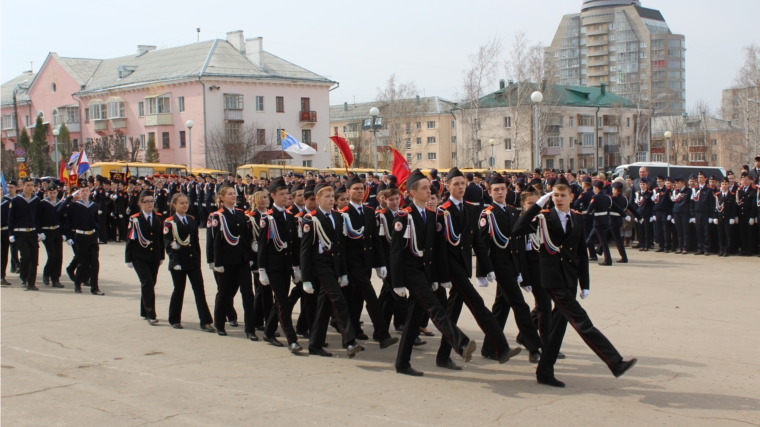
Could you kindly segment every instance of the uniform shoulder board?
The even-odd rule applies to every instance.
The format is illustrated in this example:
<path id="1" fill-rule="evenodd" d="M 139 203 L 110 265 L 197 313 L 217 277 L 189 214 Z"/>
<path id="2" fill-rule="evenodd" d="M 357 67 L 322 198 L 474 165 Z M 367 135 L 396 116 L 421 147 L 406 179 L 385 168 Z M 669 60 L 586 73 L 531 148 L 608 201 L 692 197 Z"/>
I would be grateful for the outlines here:
<path id="1" fill-rule="evenodd" d="M 576 213 L 574 214 L 582 215 L 581 212 L 580 212 L 576 210 L 571 209 L 571 212 Z"/>
<path id="2" fill-rule="evenodd" d="M 299 213 L 294 216 L 297 217 L 303 217 L 304 213 L 303 215 L 303 212 L 299 212 Z"/>
<path id="3" fill-rule="evenodd" d="M 488 206 L 483 210 L 485 211 L 489 211 L 493 209 L 493 207 L 494 206 L 490 205 Z"/>
<path id="4" fill-rule="evenodd" d="M 384 209 L 380 209 L 375 211 L 377 212 L 375 213 L 379 214 L 383 214 L 387 211 Z"/>
<path id="5" fill-rule="evenodd" d="M 335 213 L 339 213 L 342 212 L 336 209 L 332 209 L 332 212 Z"/>
<path id="6" fill-rule="evenodd" d="M 186 216 L 194 220 L 195 220 L 195 217 L 191 215 L 187 214 Z"/>
<path id="7" fill-rule="evenodd" d="M 596 200 L 592 198 L 593 199 L 589 202 L 592 203 Z"/>
<path id="8" fill-rule="evenodd" d="M 411 213 L 412 209 L 411 206 L 408 206 L 401 210 L 402 211 L 403 211 L 407 213 Z"/>
<path id="9" fill-rule="evenodd" d="M 408 215 L 408 212 L 404 210 L 400 210 L 397 215 L 397 217 L 404 217 Z"/>
<path id="10" fill-rule="evenodd" d="M 426 207 L 426 210 L 432 212 L 436 213 L 437 211 L 435 209 L 428 207 Z"/>
<path id="11" fill-rule="evenodd" d="M 376 210 L 373 207 L 365 204 L 364 207 L 366 209 L 371 210 L 369 211 L 373 212 Z"/>
<path id="12" fill-rule="evenodd" d="M 162 213 L 158 212 L 153 212 L 158 216 L 162 216 Z"/>
<path id="13" fill-rule="evenodd" d="M 451 202 L 449 201 L 446 202 L 439 207 L 442 209 L 447 209 L 451 206 Z"/>
<path id="14" fill-rule="evenodd" d="M 168 222 L 173 220 L 173 216 L 170 216 L 166 218 L 165 221 Z"/>
<path id="15" fill-rule="evenodd" d="M 345 208 L 340 209 L 340 212 L 343 213 L 347 212 L 348 210 L 348 206 L 343 207 Z"/>
<path id="16" fill-rule="evenodd" d="M 216 213 L 222 213 L 223 212 L 223 208 L 222 208 L 218 210 L 217 209 Z"/>
<path id="17" fill-rule="evenodd" d="M 313 212 L 312 210 L 309 214 L 313 216 L 316 215 L 317 215 L 317 211 L 315 209 Z"/>
<path id="18" fill-rule="evenodd" d="M 271 209 L 267 210 L 266 214 L 269 215 L 270 215 L 274 212 L 272 211 L 274 210 Z"/>
<path id="19" fill-rule="evenodd" d="M 239 208 L 235 208 L 236 211 L 243 211 L 243 209 Z"/>
<path id="20" fill-rule="evenodd" d="M 139 215 L 139 213 L 135 213 L 137 214 L 133 214 L 131 217 L 133 218 L 137 218 Z"/>
<path id="21" fill-rule="evenodd" d="M 543 213 L 548 213 L 551 211 L 548 209 L 544 209 L 539 212 Z"/>

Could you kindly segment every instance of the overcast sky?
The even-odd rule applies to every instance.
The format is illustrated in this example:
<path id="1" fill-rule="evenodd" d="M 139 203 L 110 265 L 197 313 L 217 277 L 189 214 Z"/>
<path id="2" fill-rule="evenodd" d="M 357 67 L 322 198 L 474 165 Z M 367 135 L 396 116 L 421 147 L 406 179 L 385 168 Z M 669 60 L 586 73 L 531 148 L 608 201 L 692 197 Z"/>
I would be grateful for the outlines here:
<path id="1" fill-rule="evenodd" d="M 225 38 L 228 31 L 243 30 L 246 38 L 263 36 L 265 50 L 341 83 L 331 94 L 331 104 L 372 101 L 378 89 L 394 73 L 403 81 L 414 81 L 421 94 L 452 99 L 459 90 L 468 56 L 493 36 L 502 37 L 507 51 L 514 33 L 523 30 L 531 41 L 550 44 L 563 14 L 578 13 L 583 0 L 516 1 L 512 0 L 388 0 L 375 2 L 322 0 L 261 1 L 135 0 L 117 2 L 107 1 L 62 1 L 38 0 L 33 3 L 7 0 L 0 5 L 2 77 L 3 83 L 30 68 L 30 60 L 36 73 L 49 51 L 66 57 L 107 58 L 134 53 L 138 44 L 158 45 L 159 49 L 196 42 L 196 26 L 201 28 L 201 40 Z M 760 42 L 760 0 L 642 0 L 642 6 L 661 10 L 672 32 L 686 36 L 686 64 L 687 108 L 700 99 L 707 101 L 713 110 L 720 107 L 720 90 L 729 86 L 742 62 L 742 46 Z"/>

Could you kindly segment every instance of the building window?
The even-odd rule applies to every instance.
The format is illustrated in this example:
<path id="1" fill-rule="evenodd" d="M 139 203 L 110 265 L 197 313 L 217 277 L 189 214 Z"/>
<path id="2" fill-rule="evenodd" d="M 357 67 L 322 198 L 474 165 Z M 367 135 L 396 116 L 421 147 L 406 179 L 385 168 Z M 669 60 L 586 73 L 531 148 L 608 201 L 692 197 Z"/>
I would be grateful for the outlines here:
<path id="1" fill-rule="evenodd" d="M 408 163 L 412 161 L 412 154 L 408 153 L 406 155 L 406 159 Z"/>
<path id="2" fill-rule="evenodd" d="M 709 145 L 713 146 L 717 146 L 717 139 L 711 139 L 711 144 Z"/>
<path id="3" fill-rule="evenodd" d="M 594 145 L 594 134 L 590 133 L 583 133 L 581 139 L 581 143 L 583 147 L 593 147 Z"/>
<path id="4" fill-rule="evenodd" d="M 546 159 L 546 168 L 551 169 L 555 168 L 554 167 L 554 159 Z"/>
<path id="5" fill-rule="evenodd" d="M 276 112 L 279 113 L 284 113 L 284 97 L 276 97 Z"/>
<path id="6" fill-rule="evenodd" d="M 224 125 L 225 125 L 225 135 L 229 143 L 235 143 L 239 142 L 242 134 L 242 128 L 243 122 L 235 121 L 226 121 Z"/>
<path id="7" fill-rule="evenodd" d="M 513 165 L 513 161 L 511 160 L 505 160 L 504 163 L 504 168 L 507 169 L 512 169 Z"/>
<path id="8" fill-rule="evenodd" d="M 225 110 L 242 110 L 244 107 L 243 98 L 243 94 L 224 94 Z"/>
<path id="9" fill-rule="evenodd" d="M 138 102 L 138 117 L 143 117 L 144 115 L 144 102 Z"/>
<path id="10" fill-rule="evenodd" d="M 312 167 L 312 160 L 303 160 L 302 162 L 302 166 L 307 167 Z"/>
<path id="11" fill-rule="evenodd" d="M 417 153 L 416 155 L 416 159 L 417 161 L 421 161 L 422 159 L 422 153 Z"/>
<path id="12" fill-rule="evenodd" d="M 55 93 L 57 88 L 55 83 L 53 83 L 55 82 L 51 83 L 51 90 L 54 94 Z"/>
<path id="13" fill-rule="evenodd" d="M 427 159 L 430 160 L 436 160 L 437 157 L 437 153 L 433 152 L 427 154 Z"/>
<path id="14" fill-rule="evenodd" d="M 170 95 L 163 95 L 165 96 L 156 97 L 147 99 L 147 105 L 148 109 L 147 114 L 151 115 L 158 114 L 167 114 L 171 113 Z"/>
<path id="15" fill-rule="evenodd" d="M 303 129 L 302 132 L 302 141 L 303 143 L 311 145 L 312 141 L 311 136 L 311 130 L 309 129 Z"/>
<path id="16" fill-rule="evenodd" d="M 456 152 L 452 152 L 451 155 L 452 153 L 452 159 L 456 159 Z"/>
<path id="17" fill-rule="evenodd" d="M 575 165 L 575 160 L 574 158 L 570 158 L 569 161 L 569 168 L 570 170 L 574 170 L 575 168 L 574 163 Z"/>
<path id="18" fill-rule="evenodd" d="M 90 120 L 103 120 L 107 119 L 108 115 L 107 106 L 106 104 L 98 104 L 90 106 Z"/>
<path id="19" fill-rule="evenodd" d="M 504 117 L 504 127 L 507 128 L 511 128 L 512 126 L 512 120 L 510 116 L 506 116 L 508 117 Z"/>
<path id="20" fill-rule="evenodd" d="M 259 112 L 263 112 L 264 110 L 264 96 L 256 96 L 256 111 Z"/>
<path id="21" fill-rule="evenodd" d="M 548 147 L 557 148 L 563 148 L 563 137 L 554 136 L 550 136 L 548 139 Z"/>
<path id="22" fill-rule="evenodd" d="M 434 121 L 427 121 L 427 129 L 435 129 L 436 125 L 436 122 Z"/>
<path id="23" fill-rule="evenodd" d="M 420 145 L 422 144 L 422 140 L 421 137 L 417 137 L 416 140 L 416 145 Z"/>
<path id="24" fill-rule="evenodd" d="M 145 134 L 141 134 L 139 137 L 140 142 L 139 144 L 140 150 L 146 150 L 146 136 Z"/>
<path id="25" fill-rule="evenodd" d="M 184 96 L 180 96 L 179 98 L 178 96 L 178 111 L 180 112 L 184 112 L 185 110 Z"/>
<path id="26" fill-rule="evenodd" d="M 574 119 L 576 119 L 572 116 L 569 116 L 568 119 L 568 126 L 572 128 L 573 126 L 574 128 Z"/>
<path id="27" fill-rule="evenodd" d="M 416 122 L 416 124 L 415 125 L 417 130 L 420 130 L 421 128 L 421 122 Z"/>
<path id="28" fill-rule="evenodd" d="M 706 157 L 704 152 L 691 152 L 693 153 L 689 153 L 689 160 L 693 162 L 700 162 L 705 161 Z"/>
<path id="29" fill-rule="evenodd" d="M 124 118 L 126 117 L 125 113 L 125 109 L 124 102 L 109 102 L 108 105 L 108 117 L 112 119 L 117 118 Z"/>
<path id="30" fill-rule="evenodd" d="M 454 129 L 456 128 L 456 121 L 453 121 L 452 119 L 451 124 L 451 128 Z"/>
<path id="31" fill-rule="evenodd" d="M 407 138 L 406 143 L 406 150 L 410 150 L 412 146 L 411 141 L 409 138 Z"/>
<path id="32" fill-rule="evenodd" d="M 456 136 L 452 136 L 451 138 L 451 142 L 452 144 L 456 144 L 457 142 L 457 138 Z"/>
<path id="33" fill-rule="evenodd" d="M 475 141 L 475 145 L 474 149 L 477 151 L 481 150 L 482 146 L 480 138 Z"/>
<path id="34" fill-rule="evenodd" d="M 185 131 L 179 131 L 179 134 L 180 148 L 185 148 L 186 146 L 186 142 Z"/>
<path id="35" fill-rule="evenodd" d="M 561 158 L 559 160 L 559 168 L 562 170 L 564 170 L 564 160 L 565 159 Z"/>
<path id="36" fill-rule="evenodd" d="M 594 116 L 586 115 L 583 115 L 579 116 L 579 126 L 594 126 Z"/>
<path id="37" fill-rule="evenodd" d="M 301 111 L 311 111 L 310 108 L 310 98 L 301 98 Z"/>
<path id="38" fill-rule="evenodd" d="M 259 145 L 265 145 L 266 143 L 266 130 L 264 129 L 257 129 L 256 132 L 256 144 Z"/>
<path id="39" fill-rule="evenodd" d="M 511 138 L 508 138 L 504 139 L 504 149 L 505 151 L 509 151 L 512 150 L 512 140 Z"/>
<path id="40" fill-rule="evenodd" d="M 169 149 L 170 147 L 170 133 L 168 132 L 162 132 L 162 148 L 165 149 Z"/>
<path id="41" fill-rule="evenodd" d="M 436 137 L 432 136 L 431 137 L 427 137 L 427 143 L 430 144 L 436 144 Z"/>

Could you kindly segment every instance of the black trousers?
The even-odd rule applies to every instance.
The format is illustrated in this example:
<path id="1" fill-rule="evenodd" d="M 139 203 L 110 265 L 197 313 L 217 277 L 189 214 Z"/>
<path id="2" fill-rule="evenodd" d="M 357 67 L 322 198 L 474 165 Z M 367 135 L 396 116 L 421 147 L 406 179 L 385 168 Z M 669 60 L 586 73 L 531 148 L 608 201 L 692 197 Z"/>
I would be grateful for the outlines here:
<path id="1" fill-rule="evenodd" d="M 288 300 L 288 294 L 290 283 L 290 273 L 273 270 L 268 270 L 267 273 L 270 283 L 269 288 L 274 297 L 274 303 L 267 319 L 264 333 L 268 337 L 272 338 L 277 329 L 278 319 L 289 344 L 297 342 L 297 337 L 292 323 L 291 310 Z"/>
<path id="2" fill-rule="evenodd" d="M 621 235 L 621 230 L 622 224 L 618 224 L 611 221 L 607 229 L 613 240 L 621 257 L 622 261 L 628 261 L 627 255 L 623 241 Z"/>
<path id="3" fill-rule="evenodd" d="M 754 233 L 753 233 L 755 226 L 751 226 L 749 223 L 750 216 L 744 217 L 739 217 L 739 230 L 740 240 L 741 254 L 745 256 L 754 252 Z"/>
<path id="4" fill-rule="evenodd" d="M 669 250 L 671 244 L 670 240 L 671 232 L 671 223 L 668 219 L 668 214 L 666 213 L 659 212 L 654 214 L 656 218 L 655 225 L 657 231 L 659 247 L 664 250 Z"/>
<path id="5" fill-rule="evenodd" d="M 710 237 L 708 229 L 709 224 L 710 214 L 697 212 L 695 215 L 696 222 L 697 242 L 697 251 L 701 251 L 708 252 L 710 248 Z"/>
<path id="6" fill-rule="evenodd" d="M 676 246 L 676 250 L 684 251 L 688 250 L 690 245 L 689 222 L 690 218 L 690 214 L 686 213 L 674 213 L 675 225 L 677 231 L 678 237 L 678 241 Z"/>
<path id="7" fill-rule="evenodd" d="M 554 367 L 564 337 L 568 321 L 593 352 L 612 370 L 622 361 L 622 357 L 612 344 L 593 324 L 588 315 L 576 299 L 576 289 L 560 288 L 556 289 L 546 289 L 555 303 L 555 308 L 551 322 L 550 337 L 544 348 L 536 373 L 540 377 L 554 377 Z"/>
<path id="8" fill-rule="evenodd" d="M 203 224 L 205 226 L 206 222 L 208 218 L 208 212 L 207 207 L 203 205 L 205 204 L 199 203 L 198 206 L 198 212 L 200 220 L 199 224 Z"/>
<path id="9" fill-rule="evenodd" d="M 395 329 L 397 330 L 404 325 L 408 308 L 408 299 L 405 297 L 401 297 L 394 292 L 392 286 L 390 279 L 390 271 L 388 275 L 384 280 L 382 288 L 378 297 L 386 329 L 390 330 L 390 326 L 392 319 Z"/>
<path id="10" fill-rule="evenodd" d="M 608 225 L 594 225 L 594 232 L 587 240 L 587 244 L 588 248 L 595 248 L 595 240 L 597 240 L 603 253 L 604 263 L 611 263 L 611 257 L 608 242 L 606 236 L 607 229 Z M 595 251 L 594 256 L 598 255 Z"/>
<path id="11" fill-rule="evenodd" d="M 719 253 L 723 254 L 724 253 L 728 254 L 730 250 L 732 243 L 732 236 L 735 225 L 730 225 L 730 218 L 719 218 L 717 226 L 719 247 Z"/>
<path id="12" fill-rule="evenodd" d="M 288 298 L 288 300 L 291 312 L 290 316 L 291 316 L 296 304 L 300 302 L 300 311 L 295 329 L 298 334 L 305 333 L 310 329 L 313 324 L 316 313 L 316 307 L 318 295 L 316 291 L 312 294 L 309 294 L 303 291 L 303 282 L 294 283 L 294 287 L 290 291 Z"/>
<path id="13" fill-rule="evenodd" d="M 514 315 L 516 324 L 525 344 L 530 352 L 536 352 L 543 346 L 536 327 L 531 318 L 531 309 L 525 301 L 521 290 L 516 278 L 503 273 L 497 269 L 496 274 L 497 288 L 496 297 L 492 311 L 494 316 L 502 329 L 504 328 L 511 308 L 514 310 Z M 490 340 L 485 340 L 482 348 L 481 353 L 494 353 L 494 346 Z"/>
<path id="14" fill-rule="evenodd" d="M 106 208 L 106 210 L 100 211 L 98 218 L 99 218 L 99 225 L 100 223 L 98 234 L 100 242 L 104 243 L 108 243 L 109 233 L 109 228 L 108 223 L 109 219 L 109 215 Z"/>
<path id="15" fill-rule="evenodd" d="M 272 310 L 273 302 L 272 292 L 261 284 L 258 271 L 253 273 L 253 281 L 255 294 L 253 314 L 253 320 L 255 328 L 263 328 L 266 320 Z M 230 318 L 230 320 L 236 320 L 236 314 L 234 319 Z"/>
<path id="16" fill-rule="evenodd" d="M 738 221 L 732 228 L 732 231 L 730 241 L 731 241 L 729 250 L 731 254 L 737 254 L 739 249 L 740 243 L 740 226 Z"/>
<path id="17" fill-rule="evenodd" d="M 654 231 L 654 224 L 649 218 L 643 218 L 644 224 L 636 223 L 637 233 L 639 241 L 639 247 L 648 248 L 653 245 Z"/>
<path id="18" fill-rule="evenodd" d="M 496 354 L 500 356 L 510 349 L 503 331 L 503 325 L 499 324 L 491 311 L 487 309 L 482 298 L 466 276 L 452 271 L 452 287 L 449 292 L 449 297 L 447 303 L 447 313 L 454 325 L 458 321 L 463 305 L 466 304 L 485 336 L 484 343 L 489 341 Z M 442 340 L 436 359 L 440 362 L 444 362 L 450 358 L 452 348 L 448 340 Z"/>
<path id="19" fill-rule="evenodd" d="M 212 317 L 206 299 L 203 278 L 200 267 L 189 271 L 169 269 L 174 287 L 170 300 L 168 319 L 170 324 L 177 324 L 181 323 L 181 314 L 183 306 L 184 294 L 187 280 L 189 279 L 194 295 L 199 319 L 201 326 L 213 323 Z"/>
<path id="20" fill-rule="evenodd" d="M 0 242 L 1 246 L 0 253 L 0 261 L 2 269 L 0 272 L 2 274 L 0 277 L 5 280 L 6 276 L 6 273 L 9 256 L 10 244 L 9 238 L 9 234 L 8 230 L 2 230 L 0 233 Z"/>
<path id="21" fill-rule="evenodd" d="M 347 302 L 339 285 L 337 276 L 333 273 L 317 273 L 317 280 L 312 282 L 315 290 L 314 296 L 318 294 L 315 320 L 313 326 L 310 330 L 310 338 L 309 345 L 315 347 L 324 347 L 326 335 L 331 316 L 336 320 L 337 326 L 342 338 L 342 344 L 345 346 L 356 339 L 356 334 L 351 321 Z"/>
<path id="22" fill-rule="evenodd" d="M 468 345 L 470 340 L 456 325 L 454 321 L 447 315 L 445 291 L 440 287 L 436 295 L 431 289 L 432 283 L 428 282 L 424 272 L 406 268 L 405 273 L 408 280 L 409 302 L 406 324 L 401 338 L 395 366 L 398 369 L 409 367 L 412 350 L 415 340 L 419 335 L 419 328 L 423 313 L 427 313 L 430 319 L 442 335 L 442 341 L 447 342 L 450 349 L 454 348 L 457 353 L 461 355 L 464 347 Z"/>
<path id="23" fill-rule="evenodd" d="M 214 325 L 218 331 L 225 331 L 226 319 L 233 310 L 234 298 L 239 288 L 243 301 L 245 329 L 245 333 L 254 333 L 255 329 L 253 319 L 253 305 L 254 301 L 253 288 L 249 265 L 240 263 L 242 264 L 225 265 L 223 273 L 215 273 L 217 280 L 217 293 L 215 298 Z"/>
<path id="24" fill-rule="evenodd" d="M 126 226 L 127 218 L 121 217 L 117 214 L 115 218 L 116 228 L 118 235 L 117 239 L 123 242 L 125 242 L 127 238 L 127 228 Z"/>
<path id="25" fill-rule="evenodd" d="M 349 307 L 351 320 L 355 330 L 360 331 L 361 329 L 359 324 L 364 303 L 366 302 L 367 310 L 373 324 L 374 329 L 373 338 L 378 341 L 382 341 L 390 337 L 377 296 L 370 280 L 371 274 L 371 269 L 359 268 L 349 268 L 348 273 L 349 280 L 354 286 Z"/>
<path id="26" fill-rule="evenodd" d="M 34 286 L 36 280 L 39 252 L 38 236 L 35 230 L 31 232 L 15 232 L 15 240 L 14 244 L 18 249 L 20 256 L 20 280 L 28 286 Z"/>
<path id="27" fill-rule="evenodd" d="M 18 246 L 15 244 L 11 243 L 10 248 L 11 254 L 11 258 L 10 260 L 12 269 L 13 268 L 18 269 L 20 265 L 19 257 L 19 253 Z"/>
<path id="28" fill-rule="evenodd" d="M 43 242 L 47 255 L 47 261 L 43 269 L 43 277 L 49 277 L 54 282 L 58 282 L 60 278 L 62 269 L 62 257 L 63 245 L 62 234 L 60 230 L 45 230 L 46 237 Z"/>
<path id="29" fill-rule="evenodd" d="M 140 281 L 141 295 L 140 316 L 150 319 L 156 319 L 155 296 L 155 288 L 160 262 L 159 260 L 149 262 L 138 260 L 133 260 L 133 267 Z"/>

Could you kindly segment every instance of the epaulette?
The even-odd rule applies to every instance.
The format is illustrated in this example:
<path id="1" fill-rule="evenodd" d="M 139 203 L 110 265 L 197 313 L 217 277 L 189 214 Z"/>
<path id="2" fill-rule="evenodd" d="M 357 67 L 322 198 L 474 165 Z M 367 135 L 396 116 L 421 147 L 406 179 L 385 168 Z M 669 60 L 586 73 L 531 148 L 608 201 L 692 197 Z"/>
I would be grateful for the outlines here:
<path id="1" fill-rule="evenodd" d="M 397 214 L 397 217 L 404 217 L 408 215 L 408 212 L 404 210 L 400 210 Z"/>
<path id="2" fill-rule="evenodd" d="M 296 217 L 301 217 L 303 216 L 303 212 L 299 212 L 299 213 L 294 216 Z"/>
<path id="3" fill-rule="evenodd" d="M 582 213 L 576 210 L 572 209 L 571 208 L 571 212 L 576 213 L 574 214 L 582 215 Z"/>
<path id="4" fill-rule="evenodd" d="M 407 213 L 411 213 L 412 209 L 411 206 L 409 206 L 405 208 L 400 210 L 400 212 L 402 211 Z"/>
<path id="5" fill-rule="evenodd" d="M 539 212 L 543 213 L 548 213 L 551 211 L 548 209 L 544 209 Z"/>
<path id="6" fill-rule="evenodd" d="M 139 216 L 139 213 L 135 213 L 137 214 L 134 214 L 130 217 L 135 218 Z"/>
<path id="7" fill-rule="evenodd" d="M 162 213 L 158 212 L 153 212 L 158 216 L 162 216 Z"/>
<path id="8" fill-rule="evenodd" d="M 384 209 L 380 209 L 375 211 L 377 215 L 378 214 L 383 214 L 387 211 Z"/>
<path id="9" fill-rule="evenodd" d="M 494 206 L 490 205 L 488 206 L 483 210 L 485 211 L 489 211 L 493 209 L 493 207 Z"/>
<path id="10" fill-rule="evenodd" d="M 168 222 L 173 220 L 173 216 L 170 216 L 166 218 L 165 221 Z"/>
<path id="11" fill-rule="evenodd" d="M 313 211 L 312 212 L 311 210 L 310 215 L 315 216 L 313 215 L 317 215 L 317 211 L 315 210 Z"/>
<path id="12" fill-rule="evenodd" d="M 374 208 L 370 206 L 365 204 L 364 207 L 366 209 L 368 209 L 373 212 L 376 210 Z"/>
<path id="13" fill-rule="evenodd" d="M 238 211 L 243 211 L 243 209 L 239 208 L 234 208 Z"/>
<path id="14" fill-rule="evenodd" d="M 466 204 L 473 205 L 479 205 L 478 203 L 474 203 L 469 201 L 465 201 Z"/>
<path id="15" fill-rule="evenodd" d="M 269 215 L 270 215 L 274 212 L 272 211 L 274 210 L 271 209 L 267 210 L 266 214 Z"/>
<path id="16" fill-rule="evenodd" d="M 216 213 L 222 213 L 223 212 L 223 208 L 222 208 L 218 210 L 217 209 Z"/>
<path id="17" fill-rule="evenodd" d="M 451 202 L 449 201 L 446 202 L 439 207 L 442 209 L 447 209 L 451 206 Z"/>
<path id="18" fill-rule="evenodd" d="M 187 214 L 186 216 L 194 220 L 195 220 L 195 217 L 191 215 Z"/>
<path id="19" fill-rule="evenodd" d="M 426 207 L 426 210 L 432 212 L 436 213 L 437 211 L 435 209 L 428 207 Z"/>
<path id="20" fill-rule="evenodd" d="M 348 206 L 343 207 L 345 208 L 340 209 L 340 212 L 343 213 L 347 212 L 349 208 L 348 207 Z"/>

